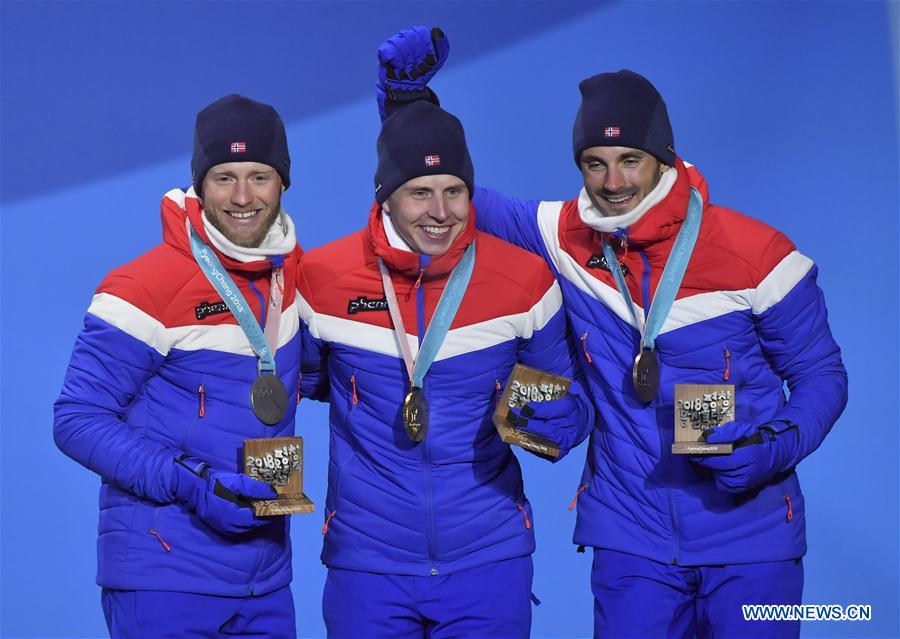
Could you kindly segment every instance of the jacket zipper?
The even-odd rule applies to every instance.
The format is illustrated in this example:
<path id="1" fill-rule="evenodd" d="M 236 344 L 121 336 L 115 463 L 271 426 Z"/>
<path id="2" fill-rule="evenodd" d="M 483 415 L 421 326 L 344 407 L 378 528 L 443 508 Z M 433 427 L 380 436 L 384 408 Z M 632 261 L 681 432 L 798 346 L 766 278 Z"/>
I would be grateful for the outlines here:
<path id="1" fill-rule="evenodd" d="M 150 529 L 148 533 L 156 537 L 161 545 L 167 553 L 171 552 L 171 548 L 161 536 L 156 529 Z"/>
<path id="2" fill-rule="evenodd" d="M 198 417 L 202 419 L 205 415 L 205 385 L 201 383 L 198 389 L 199 400 Z"/>
<path id="3" fill-rule="evenodd" d="M 586 346 L 586 341 L 588 336 L 588 332 L 586 330 L 581 337 L 581 341 L 583 352 L 585 356 L 586 362 L 590 364 L 592 363 L 592 359 L 590 355 Z"/>
<path id="4" fill-rule="evenodd" d="M 260 327 L 265 327 L 267 319 L 267 308 L 268 306 L 265 298 L 262 293 L 255 285 L 252 279 L 247 281 L 251 290 L 256 296 L 260 304 L 260 314 L 259 323 Z"/>
<path id="5" fill-rule="evenodd" d="M 336 510 L 332 510 L 327 517 L 321 531 L 323 536 L 327 535 L 329 525 L 331 521 L 336 515 Z"/>
<path id="6" fill-rule="evenodd" d="M 730 350 L 726 347 L 724 348 L 725 370 L 723 376 L 723 381 L 728 381 L 730 376 Z"/>
<path id="7" fill-rule="evenodd" d="M 643 248 L 638 248 L 638 251 L 641 257 L 643 265 L 642 280 L 642 300 L 644 308 L 644 323 L 646 323 L 646 319 L 652 303 L 652 296 L 650 292 L 650 283 L 651 269 L 649 260 Z"/>
<path id="8" fill-rule="evenodd" d="M 429 574 L 435 576 L 439 574 L 436 564 L 436 540 L 434 518 L 433 491 L 432 483 L 429 439 L 427 436 L 422 442 L 422 450 L 424 466 L 424 474 L 426 498 L 426 514 L 428 553 L 428 559 L 430 566 Z M 425 328 L 424 287 L 420 285 L 426 268 L 430 262 L 430 256 L 420 255 L 420 261 L 419 276 L 415 286 L 416 290 L 417 314 L 417 332 L 420 349 L 424 338 Z"/>
<path id="9" fill-rule="evenodd" d="M 642 300 L 644 307 L 644 319 L 645 325 L 652 301 L 652 296 L 650 291 L 651 273 L 651 266 L 648 258 L 643 248 L 638 247 L 638 251 L 641 257 L 643 268 L 641 279 L 641 286 Z M 666 490 L 669 507 L 673 538 L 673 554 L 672 565 L 678 565 L 680 558 L 680 534 L 678 522 L 678 517 L 672 488 L 667 487 Z M 656 404 L 657 400 L 651 403 Z"/>
<path id="10" fill-rule="evenodd" d="M 583 491 L 587 488 L 589 484 L 585 483 L 579 487 L 574 497 L 570 503 L 568 507 L 569 512 L 575 509 L 578 499 Z"/>
<path id="11" fill-rule="evenodd" d="M 526 511 L 523 505 L 517 502 L 516 501 L 516 505 L 518 509 L 523 515 L 526 529 L 531 529 L 531 523 L 529 519 Z"/>
<path id="12" fill-rule="evenodd" d="M 357 381 L 355 373 L 351 375 L 350 381 L 352 388 L 352 403 L 354 407 L 358 404 Z"/>
<path id="13" fill-rule="evenodd" d="M 790 496 L 785 494 L 785 500 L 787 505 L 787 509 L 786 522 L 789 523 L 793 520 L 793 511 Z"/>

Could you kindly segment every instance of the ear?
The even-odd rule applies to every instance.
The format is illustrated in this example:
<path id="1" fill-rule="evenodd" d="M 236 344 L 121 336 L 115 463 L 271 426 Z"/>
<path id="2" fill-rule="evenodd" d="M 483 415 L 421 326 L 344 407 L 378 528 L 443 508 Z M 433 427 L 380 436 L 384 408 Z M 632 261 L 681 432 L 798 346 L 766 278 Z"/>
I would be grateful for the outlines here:
<path id="1" fill-rule="evenodd" d="M 388 214 L 390 214 L 389 202 L 386 199 L 382 204 L 382 211 Z"/>
<path id="2" fill-rule="evenodd" d="M 661 175 L 670 169 L 671 167 L 662 163 L 660 163 L 660 175 Z"/>

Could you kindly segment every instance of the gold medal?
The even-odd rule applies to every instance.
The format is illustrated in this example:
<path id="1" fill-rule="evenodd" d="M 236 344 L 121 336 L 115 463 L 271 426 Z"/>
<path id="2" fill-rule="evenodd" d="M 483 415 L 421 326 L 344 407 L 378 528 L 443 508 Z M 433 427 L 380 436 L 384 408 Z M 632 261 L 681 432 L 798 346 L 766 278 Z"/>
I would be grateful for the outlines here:
<path id="1" fill-rule="evenodd" d="M 428 405 L 422 389 L 414 386 L 407 395 L 404 401 L 402 413 L 405 430 L 410 439 L 415 442 L 421 442 L 425 437 L 428 427 L 428 422 L 429 414 Z"/>

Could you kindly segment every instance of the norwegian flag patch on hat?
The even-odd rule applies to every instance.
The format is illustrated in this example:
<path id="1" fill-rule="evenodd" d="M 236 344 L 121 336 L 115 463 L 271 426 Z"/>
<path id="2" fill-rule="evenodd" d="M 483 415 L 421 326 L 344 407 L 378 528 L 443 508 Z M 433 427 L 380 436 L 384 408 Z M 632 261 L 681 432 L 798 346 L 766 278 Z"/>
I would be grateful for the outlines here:
<path id="1" fill-rule="evenodd" d="M 609 126 L 604 129 L 604 137 L 609 138 L 613 138 L 620 137 L 620 128 L 617 126 Z"/>
<path id="2" fill-rule="evenodd" d="M 245 153 L 247 150 L 245 141 L 236 141 L 231 143 L 230 147 L 231 153 Z"/>
<path id="3" fill-rule="evenodd" d="M 426 155 L 424 158 L 424 162 L 426 167 L 440 166 L 441 162 L 439 155 Z"/>

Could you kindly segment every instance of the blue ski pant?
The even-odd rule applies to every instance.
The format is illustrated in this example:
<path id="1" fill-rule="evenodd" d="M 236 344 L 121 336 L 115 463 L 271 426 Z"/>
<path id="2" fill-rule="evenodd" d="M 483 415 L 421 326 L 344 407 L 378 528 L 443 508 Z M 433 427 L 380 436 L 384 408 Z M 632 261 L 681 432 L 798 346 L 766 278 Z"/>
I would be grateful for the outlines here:
<path id="1" fill-rule="evenodd" d="M 693 639 L 798 639 L 800 632 L 800 621 L 744 621 L 742 606 L 748 604 L 800 604 L 803 585 L 802 559 L 773 562 L 692 567 L 665 564 L 625 553 L 595 548 L 591 579 L 594 598 L 594 636 L 606 639 Z"/>
<path id="2" fill-rule="evenodd" d="M 533 565 L 531 555 L 492 563 L 447 575 L 429 576 L 412 576 L 381 574 L 330 568 L 323 593 L 323 613 L 329 639 L 511 639 L 525 639 L 529 637 L 531 622 L 531 592 Z"/>
<path id="3" fill-rule="evenodd" d="M 296 639 L 296 629 L 293 598 L 289 585 L 267 594 L 244 597 L 227 597 L 167 591 L 125 590 L 103 589 L 101 596 L 102 606 L 110 636 L 114 639 L 191 639 L 227 637 L 264 637 L 272 639 Z"/>

